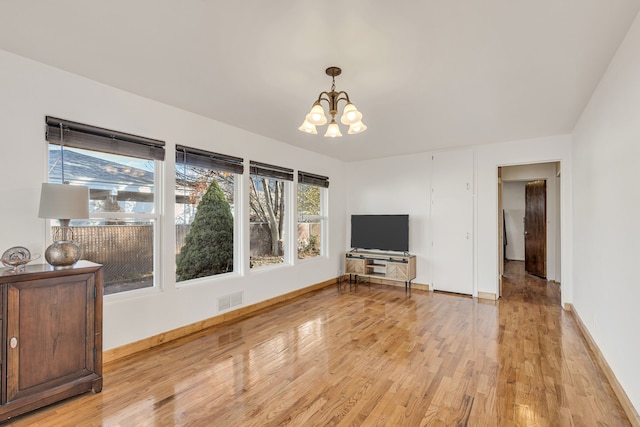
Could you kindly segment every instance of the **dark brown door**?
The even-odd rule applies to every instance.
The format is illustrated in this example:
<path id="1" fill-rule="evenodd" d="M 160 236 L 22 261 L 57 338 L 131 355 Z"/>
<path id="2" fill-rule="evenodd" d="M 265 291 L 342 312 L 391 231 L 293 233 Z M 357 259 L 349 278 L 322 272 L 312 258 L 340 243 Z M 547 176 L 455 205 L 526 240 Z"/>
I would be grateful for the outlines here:
<path id="1" fill-rule="evenodd" d="M 526 184 L 525 191 L 525 270 L 530 274 L 546 278 L 546 180 L 537 180 Z"/>

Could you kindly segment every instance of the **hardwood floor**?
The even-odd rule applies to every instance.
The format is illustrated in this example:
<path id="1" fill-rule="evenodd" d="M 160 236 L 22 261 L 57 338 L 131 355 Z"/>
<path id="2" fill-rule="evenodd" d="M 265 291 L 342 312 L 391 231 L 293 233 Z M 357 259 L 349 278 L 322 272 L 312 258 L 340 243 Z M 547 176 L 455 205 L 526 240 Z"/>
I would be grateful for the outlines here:
<path id="1" fill-rule="evenodd" d="M 10 421 L 7 425 L 20 426 L 351 426 L 621 426 L 630 425 L 603 374 L 595 364 L 570 314 L 560 310 L 559 285 L 523 274 L 521 263 L 508 263 L 502 300 L 495 302 L 416 290 L 406 299 L 404 289 L 375 284 L 341 292 L 332 286 L 245 320 L 212 329 L 194 336 L 105 366 L 103 393 L 79 396 Z"/>

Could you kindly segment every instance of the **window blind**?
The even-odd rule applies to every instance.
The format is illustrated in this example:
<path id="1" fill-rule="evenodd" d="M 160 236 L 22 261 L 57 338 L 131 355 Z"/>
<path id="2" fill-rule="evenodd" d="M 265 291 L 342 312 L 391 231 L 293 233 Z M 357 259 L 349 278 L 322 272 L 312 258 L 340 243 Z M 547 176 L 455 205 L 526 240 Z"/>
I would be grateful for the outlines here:
<path id="1" fill-rule="evenodd" d="M 293 169 L 286 168 L 252 161 L 250 161 L 250 172 L 252 175 L 256 175 L 268 178 L 274 178 L 284 180 L 293 181 Z"/>
<path id="2" fill-rule="evenodd" d="M 327 188 L 329 187 L 329 178 L 325 176 L 310 173 L 301 171 L 298 171 L 298 184 L 305 184 L 317 186 Z"/>
<path id="3" fill-rule="evenodd" d="M 188 147 L 180 145 L 176 145 L 176 164 L 183 163 L 194 166 L 210 169 L 240 174 L 244 173 L 243 159 L 236 157 L 226 155 L 207 151 Z"/>
<path id="4" fill-rule="evenodd" d="M 84 124 L 52 117 L 46 115 L 46 140 L 50 143 L 69 147 L 94 150 L 107 153 L 124 155 L 134 157 L 151 160 L 164 160 L 165 153 L 163 141 L 143 137 Z"/>

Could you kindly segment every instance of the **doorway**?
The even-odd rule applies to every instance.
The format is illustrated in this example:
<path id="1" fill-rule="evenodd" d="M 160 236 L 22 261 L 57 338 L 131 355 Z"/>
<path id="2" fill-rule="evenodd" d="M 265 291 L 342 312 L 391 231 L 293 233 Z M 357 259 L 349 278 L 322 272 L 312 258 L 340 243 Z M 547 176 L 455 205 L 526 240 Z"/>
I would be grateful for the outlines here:
<path id="1" fill-rule="evenodd" d="M 498 238 L 501 255 L 499 259 L 499 291 L 501 296 L 505 261 L 520 261 L 525 267 L 527 273 L 560 284 L 560 250 L 561 246 L 560 235 L 560 162 L 555 162 L 498 167 L 498 181 L 499 229 Z"/>

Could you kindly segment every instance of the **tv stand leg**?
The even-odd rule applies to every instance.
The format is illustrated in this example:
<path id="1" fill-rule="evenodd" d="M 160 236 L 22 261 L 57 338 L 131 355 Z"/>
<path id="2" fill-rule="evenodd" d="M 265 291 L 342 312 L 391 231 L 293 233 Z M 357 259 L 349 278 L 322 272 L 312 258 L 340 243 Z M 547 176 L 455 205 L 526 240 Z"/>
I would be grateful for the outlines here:
<path id="1" fill-rule="evenodd" d="M 358 280 L 358 276 L 357 274 L 353 274 L 353 276 L 350 272 L 349 277 L 349 287 L 351 291 L 352 286 L 356 288 L 354 289 L 357 289 Z"/>

